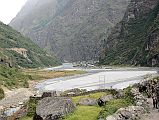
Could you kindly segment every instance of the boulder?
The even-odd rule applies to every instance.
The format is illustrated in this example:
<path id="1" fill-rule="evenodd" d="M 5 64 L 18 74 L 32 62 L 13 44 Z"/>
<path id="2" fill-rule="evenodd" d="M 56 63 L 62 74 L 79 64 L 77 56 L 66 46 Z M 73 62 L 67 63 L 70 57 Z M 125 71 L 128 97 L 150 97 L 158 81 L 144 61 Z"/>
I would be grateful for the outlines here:
<path id="1" fill-rule="evenodd" d="M 145 113 L 145 111 L 144 107 L 138 106 L 131 106 L 124 108 L 120 108 L 116 113 L 112 115 L 107 117 L 106 120 L 138 120 L 140 115 Z"/>
<path id="2" fill-rule="evenodd" d="M 108 102 L 113 99 L 114 99 L 113 95 L 111 94 L 109 95 L 105 95 L 99 98 L 104 102 Z"/>
<path id="3" fill-rule="evenodd" d="M 117 90 L 117 94 L 113 97 L 117 98 L 121 98 L 125 96 L 123 95 L 125 95 L 123 90 Z"/>
<path id="4" fill-rule="evenodd" d="M 80 105 L 92 106 L 97 105 L 97 100 L 92 98 L 81 98 L 78 102 L 79 106 Z"/>
<path id="5" fill-rule="evenodd" d="M 42 118 L 44 120 L 58 120 L 62 117 L 69 113 L 73 112 L 75 110 L 75 106 L 70 98 L 60 97 L 48 97 L 44 98 L 41 100 L 39 102 L 36 109 L 36 116 L 37 114 L 38 118 Z M 35 116 L 34 118 L 36 118 Z"/>

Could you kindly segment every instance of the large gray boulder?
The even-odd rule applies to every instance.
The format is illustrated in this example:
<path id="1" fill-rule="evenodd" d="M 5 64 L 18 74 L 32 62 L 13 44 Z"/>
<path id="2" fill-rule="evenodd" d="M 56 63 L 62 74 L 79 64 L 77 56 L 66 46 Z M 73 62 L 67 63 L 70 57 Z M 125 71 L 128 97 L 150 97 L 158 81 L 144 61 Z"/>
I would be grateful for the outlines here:
<path id="1" fill-rule="evenodd" d="M 79 105 L 92 106 L 97 105 L 97 100 L 92 98 L 81 98 L 78 102 Z"/>
<path id="2" fill-rule="evenodd" d="M 69 113 L 73 112 L 75 110 L 75 106 L 70 98 L 58 97 L 49 97 L 45 98 L 40 101 L 39 102 L 37 106 L 36 111 L 37 116 L 41 117 L 44 120 L 57 120 Z"/>

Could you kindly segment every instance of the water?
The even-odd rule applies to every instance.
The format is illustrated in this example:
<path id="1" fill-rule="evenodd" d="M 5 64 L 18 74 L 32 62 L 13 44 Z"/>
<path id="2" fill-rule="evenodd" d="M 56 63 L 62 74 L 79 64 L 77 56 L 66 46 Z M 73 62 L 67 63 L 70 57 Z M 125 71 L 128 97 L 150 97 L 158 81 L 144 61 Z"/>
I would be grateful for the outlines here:
<path id="1" fill-rule="evenodd" d="M 55 67 L 51 68 L 47 68 L 43 70 L 61 70 L 74 69 L 73 66 L 73 64 L 71 63 L 64 63 L 60 66 Z"/>
<path id="2" fill-rule="evenodd" d="M 13 108 L 8 108 L 8 109 L 4 111 L 3 115 L 8 117 L 9 116 L 13 115 L 13 114 L 19 110 L 20 110 L 21 107 L 17 107 Z"/>

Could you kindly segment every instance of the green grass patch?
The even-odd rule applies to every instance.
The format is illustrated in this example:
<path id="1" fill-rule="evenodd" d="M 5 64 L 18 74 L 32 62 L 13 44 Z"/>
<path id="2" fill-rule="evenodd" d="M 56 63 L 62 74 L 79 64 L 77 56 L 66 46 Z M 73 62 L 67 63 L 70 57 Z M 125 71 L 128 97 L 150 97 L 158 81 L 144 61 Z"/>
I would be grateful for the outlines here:
<path id="1" fill-rule="evenodd" d="M 24 117 L 22 118 L 18 119 L 20 120 L 33 120 L 33 118 L 31 117 Z"/>
<path id="2" fill-rule="evenodd" d="M 94 93 L 87 95 L 80 96 L 72 97 L 73 102 L 76 104 L 80 99 L 85 98 L 92 98 L 97 99 L 101 97 L 102 95 L 106 95 L 110 93 L 104 92 L 97 92 L 99 93 Z"/>
<path id="3" fill-rule="evenodd" d="M 64 117 L 64 120 L 97 120 L 99 114 L 102 109 L 102 108 L 95 106 L 78 106 L 76 111 L 68 116 L 67 115 L 65 119 Z"/>
<path id="4" fill-rule="evenodd" d="M 123 107 L 126 107 L 133 104 L 129 102 L 125 99 L 116 99 L 114 100 L 113 100 L 109 102 L 105 105 L 103 110 L 100 112 L 99 117 L 100 118 L 105 118 L 110 115 L 111 115 L 117 111 L 119 109 Z"/>

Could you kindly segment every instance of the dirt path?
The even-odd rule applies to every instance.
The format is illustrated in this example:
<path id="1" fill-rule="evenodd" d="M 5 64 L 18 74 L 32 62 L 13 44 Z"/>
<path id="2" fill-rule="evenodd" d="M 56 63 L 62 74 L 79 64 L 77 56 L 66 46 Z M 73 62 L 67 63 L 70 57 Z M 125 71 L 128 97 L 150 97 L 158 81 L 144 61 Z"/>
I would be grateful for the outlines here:
<path id="1" fill-rule="evenodd" d="M 27 101 L 29 98 L 29 97 L 34 95 L 29 89 L 25 88 L 19 88 L 21 89 L 12 90 L 14 91 L 6 90 L 5 93 L 6 97 L 0 101 L 0 109 L 7 108 L 13 106 L 19 106 L 19 104 L 20 104 Z"/>
<path id="2" fill-rule="evenodd" d="M 153 106 L 152 99 L 148 99 L 148 101 L 150 105 L 150 113 L 146 114 L 143 116 L 142 116 L 141 120 L 159 120 L 159 111 L 158 110 L 153 108 Z"/>

